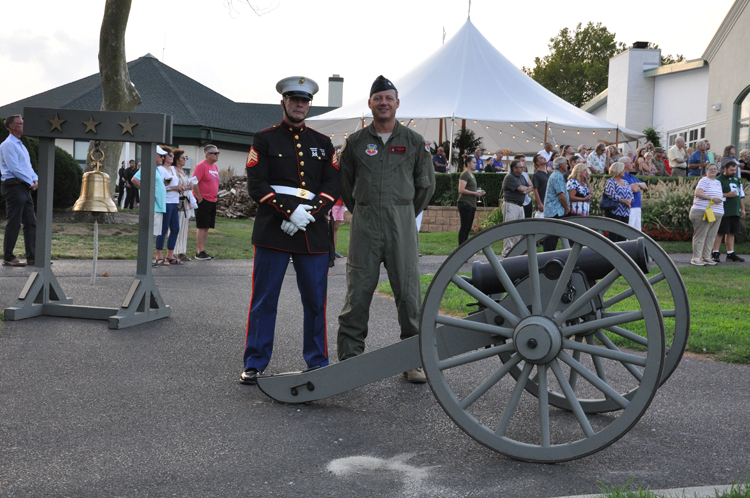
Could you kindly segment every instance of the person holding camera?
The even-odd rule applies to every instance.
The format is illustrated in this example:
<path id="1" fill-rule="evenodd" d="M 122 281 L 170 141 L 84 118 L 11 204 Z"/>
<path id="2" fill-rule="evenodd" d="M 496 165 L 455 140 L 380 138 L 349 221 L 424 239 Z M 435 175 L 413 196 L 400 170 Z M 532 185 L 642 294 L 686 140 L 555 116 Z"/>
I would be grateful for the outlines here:
<path id="1" fill-rule="evenodd" d="M 508 222 L 513 220 L 524 219 L 525 215 L 523 206 L 526 197 L 529 193 L 533 192 L 533 188 L 522 174 L 525 167 L 525 163 L 518 159 L 514 159 L 510 165 L 510 173 L 505 176 L 503 183 L 503 201 L 502 210 L 504 222 Z M 522 239 L 522 235 L 508 238 L 503 240 L 503 247 L 502 256 L 507 257 L 512 248 Z"/>
<path id="2" fill-rule="evenodd" d="M 165 184 L 166 194 L 166 209 L 162 223 L 162 229 L 160 235 L 156 237 L 156 244 L 157 250 L 162 250 L 166 239 L 167 245 L 167 259 L 157 263 L 165 265 L 180 265 L 183 263 L 173 255 L 180 229 L 179 212 L 180 195 L 186 189 L 180 183 L 179 177 L 173 165 L 175 156 L 172 148 L 164 146 L 163 149 L 168 153 L 164 156 L 162 165 L 157 166 Z M 169 235 L 167 239 L 167 232 Z"/>

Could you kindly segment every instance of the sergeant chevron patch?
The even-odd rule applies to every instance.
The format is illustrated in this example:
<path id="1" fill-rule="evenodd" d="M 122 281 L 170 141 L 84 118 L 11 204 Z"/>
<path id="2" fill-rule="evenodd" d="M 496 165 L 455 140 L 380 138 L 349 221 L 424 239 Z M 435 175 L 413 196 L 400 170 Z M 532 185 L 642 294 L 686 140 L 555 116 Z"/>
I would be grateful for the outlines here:
<path id="1" fill-rule="evenodd" d="M 254 148 L 252 146 L 248 156 L 246 164 L 247 167 L 252 167 L 258 164 L 258 155 Z"/>

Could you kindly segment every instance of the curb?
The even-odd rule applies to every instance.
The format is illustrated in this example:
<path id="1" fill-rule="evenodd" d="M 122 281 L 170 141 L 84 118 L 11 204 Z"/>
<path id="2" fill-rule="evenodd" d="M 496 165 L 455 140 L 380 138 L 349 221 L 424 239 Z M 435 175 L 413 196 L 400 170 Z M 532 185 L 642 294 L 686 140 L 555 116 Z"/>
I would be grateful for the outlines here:
<path id="1" fill-rule="evenodd" d="M 678 488 L 659 490 L 648 490 L 652 493 L 660 498 L 714 498 L 721 493 L 730 491 L 733 486 L 737 487 L 737 485 L 723 485 L 719 486 L 707 486 L 683 488 Z M 560 497 L 557 498 L 602 498 L 607 495 L 601 494 L 587 494 L 585 495 L 575 495 Z"/>

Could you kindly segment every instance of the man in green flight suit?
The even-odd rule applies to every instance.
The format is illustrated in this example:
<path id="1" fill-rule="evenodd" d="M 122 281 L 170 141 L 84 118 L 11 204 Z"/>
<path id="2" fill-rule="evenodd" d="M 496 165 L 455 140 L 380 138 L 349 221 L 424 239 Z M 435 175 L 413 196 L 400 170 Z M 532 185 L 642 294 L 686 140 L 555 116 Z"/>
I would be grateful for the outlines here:
<path id="1" fill-rule="evenodd" d="M 401 331 L 400 338 L 405 339 L 418 334 L 421 303 L 418 256 L 418 237 L 415 218 L 427 205 L 435 189 L 435 176 L 428 143 L 418 134 L 396 121 L 396 111 L 400 103 L 397 90 L 391 81 L 381 75 L 372 84 L 368 104 L 373 116 L 372 124 L 352 134 L 347 140 L 340 157 L 341 195 L 352 216 L 347 267 L 347 293 L 345 303 L 340 315 L 337 344 L 339 361 L 363 354 L 368 330 L 369 309 L 378 281 L 381 261 L 385 265 L 394 294 Z M 405 372 L 406 380 L 416 383 L 427 382 L 422 368 Z"/>

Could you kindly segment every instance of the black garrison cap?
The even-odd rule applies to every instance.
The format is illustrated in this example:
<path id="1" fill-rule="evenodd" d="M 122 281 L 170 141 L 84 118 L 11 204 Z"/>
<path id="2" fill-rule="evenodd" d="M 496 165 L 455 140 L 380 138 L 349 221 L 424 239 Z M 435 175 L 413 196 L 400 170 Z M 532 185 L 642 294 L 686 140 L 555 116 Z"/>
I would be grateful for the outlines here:
<path id="1" fill-rule="evenodd" d="M 384 77 L 385 76 L 379 75 L 373 83 L 371 88 L 370 95 L 371 97 L 375 93 L 387 90 L 396 90 L 395 85 L 391 81 Z"/>

